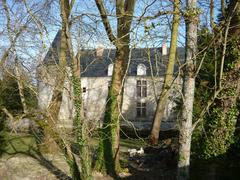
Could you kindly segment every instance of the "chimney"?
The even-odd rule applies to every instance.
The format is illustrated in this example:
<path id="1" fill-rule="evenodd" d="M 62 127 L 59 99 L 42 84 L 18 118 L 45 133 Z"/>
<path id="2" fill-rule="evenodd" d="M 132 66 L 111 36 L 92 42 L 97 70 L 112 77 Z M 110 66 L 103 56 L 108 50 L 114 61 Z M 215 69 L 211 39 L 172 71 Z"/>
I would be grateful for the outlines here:
<path id="1" fill-rule="evenodd" d="M 96 49 L 96 56 L 98 57 L 102 57 L 103 56 L 104 48 L 102 46 L 98 46 Z"/>
<path id="2" fill-rule="evenodd" d="M 162 55 L 164 55 L 162 56 L 167 55 L 167 46 L 166 42 L 163 42 L 162 45 Z"/>

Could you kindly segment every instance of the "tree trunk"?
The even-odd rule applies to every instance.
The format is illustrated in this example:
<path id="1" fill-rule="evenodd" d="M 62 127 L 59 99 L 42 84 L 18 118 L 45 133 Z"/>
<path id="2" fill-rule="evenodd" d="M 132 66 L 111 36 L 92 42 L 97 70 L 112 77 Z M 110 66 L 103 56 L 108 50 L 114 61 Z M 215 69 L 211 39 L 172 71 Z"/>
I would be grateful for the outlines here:
<path id="1" fill-rule="evenodd" d="M 214 30 L 215 23 L 214 22 L 214 0 L 210 0 L 210 25 L 212 30 Z"/>
<path id="2" fill-rule="evenodd" d="M 62 102 L 62 95 L 64 87 L 64 83 L 66 78 L 66 65 L 67 67 L 66 52 L 67 48 L 66 43 L 66 38 L 62 30 L 61 32 L 61 36 L 59 62 L 58 67 L 55 69 L 59 72 L 55 73 L 57 74 L 56 78 L 54 82 L 54 87 L 53 91 L 52 98 L 49 105 L 47 109 L 47 114 L 48 118 L 47 122 L 49 127 L 55 129 L 58 122 L 59 115 L 60 109 Z M 46 130 L 44 133 L 44 143 L 46 147 L 45 148 L 49 150 L 47 151 L 53 151 L 56 149 L 56 145 Z"/>
<path id="3" fill-rule="evenodd" d="M 221 12 L 224 17 L 225 17 L 225 0 L 221 0 Z"/>
<path id="4" fill-rule="evenodd" d="M 84 121 L 83 114 L 83 105 L 82 100 L 81 83 L 80 60 L 80 53 L 76 58 L 74 55 L 69 31 L 66 31 L 68 48 L 70 53 L 71 61 L 71 69 L 72 77 L 71 82 L 73 87 L 73 91 L 74 107 L 75 109 L 73 133 L 74 133 L 76 139 L 76 143 L 79 149 L 80 167 L 80 175 L 81 179 L 86 180 L 91 180 L 92 178 L 91 158 L 90 153 L 90 149 L 88 145 L 89 140 L 88 135 L 88 128 L 87 123 L 88 122 Z M 78 167 L 75 168 L 78 169 Z"/>
<path id="5" fill-rule="evenodd" d="M 193 102 L 194 102 L 195 78 L 195 63 L 197 48 L 197 34 L 198 12 L 195 5 L 197 4 L 196 0 L 187 0 L 187 8 L 188 10 L 186 14 L 186 61 L 185 59 L 186 64 L 184 77 L 183 82 L 183 89 L 182 93 L 183 97 L 183 101 L 179 128 L 179 149 L 178 170 L 177 179 L 183 180 L 189 179 L 190 154 L 191 145 L 192 125 Z"/>
<path id="6" fill-rule="evenodd" d="M 101 138 L 102 141 L 100 145 L 102 150 L 102 154 L 103 158 L 100 159 L 104 160 L 98 165 L 97 169 L 100 170 L 104 167 L 108 174 L 115 175 L 120 170 L 119 157 L 119 150 L 120 132 L 119 134 L 120 128 L 120 121 L 121 117 L 120 112 L 122 103 L 123 85 L 124 77 L 126 70 L 126 66 L 127 62 L 125 62 L 126 56 L 128 57 L 129 52 L 129 48 L 125 47 L 126 48 L 117 49 L 115 63 L 115 67 L 113 73 L 112 81 L 112 85 L 110 88 L 108 96 L 107 101 L 102 131 Z"/>
<path id="7" fill-rule="evenodd" d="M 16 57 L 15 64 L 15 68 L 16 78 L 18 86 L 19 94 L 21 102 L 23 109 L 23 113 L 26 115 L 28 113 L 26 101 L 24 93 L 24 85 L 22 77 L 20 70 L 18 59 Z"/>
<path id="8" fill-rule="evenodd" d="M 116 51 L 115 62 L 113 71 L 112 82 L 108 95 L 106 107 L 101 134 L 98 159 L 96 165 L 96 169 L 103 172 L 105 172 L 115 177 L 120 170 L 119 155 L 120 127 L 121 114 L 122 98 L 123 92 L 124 76 L 126 72 L 129 59 L 130 28 L 131 26 L 133 13 L 135 4 L 135 0 L 116 0 L 117 31 L 117 38 L 113 35 L 110 24 L 107 18 L 107 13 L 104 7 L 102 0 L 96 0 L 97 6 L 101 15 L 102 20 L 109 39 L 116 47 Z"/>
<path id="9" fill-rule="evenodd" d="M 92 179 L 91 170 L 91 163 L 90 159 L 88 146 L 86 146 L 87 141 L 85 140 L 86 134 L 86 130 L 81 119 L 82 102 L 81 91 L 80 68 L 76 58 L 74 57 L 71 42 L 69 28 L 69 22 L 68 18 L 71 11 L 72 5 L 69 1 L 62 0 L 60 1 L 62 24 L 61 37 L 59 57 L 59 73 L 55 80 L 56 84 L 54 89 L 53 94 L 52 100 L 49 106 L 48 111 L 50 119 L 50 137 L 54 137 L 54 141 L 63 153 L 69 166 L 72 177 L 74 180 L 85 179 Z M 74 120 L 76 125 L 75 132 L 76 137 L 76 141 L 79 146 L 80 157 L 81 169 L 79 169 L 75 156 L 72 152 L 71 148 L 68 142 L 64 141 L 56 130 L 56 124 L 62 101 L 62 95 L 64 84 L 66 77 L 67 58 L 69 57 L 69 54 L 71 58 L 72 70 L 72 82 L 74 93 L 74 104 L 76 112 Z"/>
<path id="10" fill-rule="evenodd" d="M 164 118 L 165 110 L 168 99 L 171 86 L 172 86 L 173 80 L 174 66 L 176 54 L 177 45 L 178 29 L 180 18 L 180 2 L 179 0 L 175 0 L 174 3 L 174 15 L 172 25 L 171 41 L 170 48 L 169 59 L 163 86 L 158 102 L 155 114 L 150 137 L 150 142 L 153 146 L 158 144 L 159 135 L 161 124 L 162 119 Z"/>
<path id="11" fill-rule="evenodd" d="M 65 0 L 61 0 L 61 10 L 62 24 L 64 28 L 62 28 L 62 32 L 65 34 L 66 40 L 67 49 L 67 53 L 69 53 L 71 60 L 71 69 L 72 77 L 71 81 L 73 88 L 73 95 L 75 111 L 74 120 L 74 129 L 73 131 L 76 138 L 76 145 L 77 143 L 79 149 L 80 167 L 80 172 L 75 158 L 73 154 L 72 155 L 72 159 L 70 159 L 70 166 L 72 174 L 72 178 L 77 180 L 79 179 L 88 180 L 92 180 L 91 161 L 90 150 L 88 145 L 86 144 L 89 142 L 88 137 L 88 129 L 87 124 L 83 119 L 83 109 L 81 87 L 81 81 L 80 64 L 79 59 L 80 61 L 80 55 L 77 57 L 74 56 L 74 54 L 71 41 L 70 31 L 70 27 L 68 18 L 72 8 L 73 4 L 68 2 Z"/>

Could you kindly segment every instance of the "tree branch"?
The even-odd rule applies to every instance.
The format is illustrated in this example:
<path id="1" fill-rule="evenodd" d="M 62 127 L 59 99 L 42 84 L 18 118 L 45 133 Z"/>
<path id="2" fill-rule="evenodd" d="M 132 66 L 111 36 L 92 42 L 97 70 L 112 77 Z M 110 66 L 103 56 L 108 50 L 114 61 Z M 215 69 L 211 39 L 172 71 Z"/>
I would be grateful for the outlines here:
<path id="1" fill-rule="evenodd" d="M 95 0 L 96 4 L 101 16 L 103 24 L 107 33 L 109 39 L 115 46 L 116 40 L 116 38 L 113 33 L 108 19 L 107 16 L 107 12 L 105 8 L 102 0 Z"/>

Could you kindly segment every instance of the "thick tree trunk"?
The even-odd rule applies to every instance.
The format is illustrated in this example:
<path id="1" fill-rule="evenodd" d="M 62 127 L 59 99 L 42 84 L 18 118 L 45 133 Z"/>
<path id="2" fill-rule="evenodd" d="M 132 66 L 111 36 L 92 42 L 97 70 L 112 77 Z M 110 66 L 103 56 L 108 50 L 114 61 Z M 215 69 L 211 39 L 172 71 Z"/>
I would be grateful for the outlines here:
<path id="1" fill-rule="evenodd" d="M 102 134 L 101 140 L 102 140 L 101 148 L 102 148 L 103 161 L 99 163 L 97 168 L 98 170 L 103 168 L 106 169 L 107 173 L 112 175 L 116 175 L 116 172 L 120 171 L 119 156 L 119 149 L 120 133 L 119 135 L 120 127 L 120 122 L 121 116 L 120 114 L 122 102 L 123 86 L 124 77 L 126 70 L 126 55 L 128 58 L 129 51 L 129 47 L 124 47 L 126 48 L 117 49 L 115 62 L 115 66 L 112 79 L 112 85 L 110 88 L 108 96 L 107 101 L 104 119 L 103 121 Z"/>
<path id="2" fill-rule="evenodd" d="M 189 179 L 190 154 L 191 145 L 192 125 L 193 102 L 194 102 L 195 78 L 195 63 L 197 48 L 197 31 L 198 13 L 196 8 L 196 4 L 197 4 L 196 0 L 187 0 L 187 6 L 188 10 L 186 20 L 186 61 L 185 59 L 186 64 L 184 77 L 183 82 L 183 90 L 182 94 L 183 101 L 181 115 L 179 130 L 179 150 L 178 169 L 178 173 L 177 177 L 179 180 L 183 180 Z"/>
<path id="3" fill-rule="evenodd" d="M 232 47 L 230 48 L 233 49 L 234 47 L 235 51 L 235 52 L 231 50 L 230 55 L 232 61 L 235 62 L 234 71 L 236 72 L 229 73 L 230 78 L 225 78 L 229 83 L 230 81 L 232 86 L 236 85 L 235 86 L 234 88 L 230 87 L 231 90 L 235 89 L 234 90 L 236 95 L 235 98 L 236 98 L 235 101 L 234 105 L 237 107 L 238 111 L 238 117 L 236 122 L 234 136 L 238 140 L 239 141 L 234 143 L 239 143 L 240 135 L 240 97 L 239 99 L 240 91 L 240 83 L 239 72 L 238 74 L 240 67 L 240 56 L 236 55 L 236 51 L 240 52 L 240 42 L 238 41 L 240 33 L 240 26 L 239 28 L 240 20 L 240 2 L 232 0 L 229 4 L 226 12 L 231 20 L 230 23 L 230 25 L 228 37 L 228 42 L 230 42 Z M 235 83 L 234 80 L 229 81 L 232 77 L 233 79 L 235 75 Z"/>
<path id="4" fill-rule="evenodd" d="M 109 39 L 116 47 L 116 53 L 111 86 L 108 95 L 106 107 L 101 136 L 99 147 L 99 154 L 98 159 L 96 165 L 96 169 L 103 172 L 105 172 L 115 177 L 120 170 L 119 155 L 120 127 L 121 114 L 122 98 L 123 92 L 124 76 L 126 72 L 129 57 L 130 29 L 132 21 L 132 17 L 135 4 L 135 0 L 116 0 L 117 31 L 117 38 L 113 35 L 110 24 L 107 18 L 107 13 L 104 7 L 102 0 L 96 0 L 97 6 L 101 15 L 102 20 Z"/>
<path id="5" fill-rule="evenodd" d="M 158 144 L 159 135 L 161 124 L 161 122 L 165 115 L 165 110 L 168 99 L 171 86 L 172 86 L 173 80 L 174 66 L 176 54 L 177 45 L 178 29 L 180 18 L 180 2 L 179 0 L 175 0 L 174 3 L 174 13 L 172 26 L 171 41 L 170 48 L 169 59 L 163 86 L 158 102 L 155 114 L 150 137 L 150 142 L 153 146 Z"/>
<path id="6" fill-rule="evenodd" d="M 180 122 L 179 137 L 179 149 L 178 170 L 178 180 L 184 180 L 189 179 L 189 175 L 190 157 L 191 142 L 192 130 L 192 114 L 194 97 L 195 81 L 195 79 L 191 77 L 185 77 L 184 82 L 183 92 L 184 96 L 182 111 Z"/>

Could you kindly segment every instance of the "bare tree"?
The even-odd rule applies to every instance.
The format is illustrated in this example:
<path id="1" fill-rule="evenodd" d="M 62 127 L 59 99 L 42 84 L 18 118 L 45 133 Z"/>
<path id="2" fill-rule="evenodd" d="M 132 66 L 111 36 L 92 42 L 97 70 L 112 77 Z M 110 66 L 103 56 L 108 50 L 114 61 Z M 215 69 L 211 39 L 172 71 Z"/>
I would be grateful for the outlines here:
<path id="1" fill-rule="evenodd" d="M 178 29 L 180 18 L 180 0 L 176 0 L 172 3 L 174 3 L 174 12 L 172 24 L 171 40 L 169 57 L 168 64 L 165 77 L 164 80 L 163 89 L 162 87 L 161 93 L 159 97 L 157 106 L 153 122 L 152 127 L 150 138 L 150 143 L 157 146 L 158 142 L 160 129 L 162 119 L 164 118 L 166 105 L 168 100 L 170 90 L 173 83 L 173 77 L 175 60 L 176 56 L 177 42 L 178 33 Z"/>
<path id="2" fill-rule="evenodd" d="M 74 133 L 76 137 L 76 143 L 79 149 L 81 168 L 79 168 L 75 156 L 71 150 L 70 143 L 61 138 L 61 136 L 55 131 L 54 137 L 57 145 L 58 145 L 65 156 L 69 165 L 73 180 L 74 179 L 92 179 L 91 168 L 91 163 L 89 150 L 87 144 L 87 134 L 86 123 L 83 122 L 81 89 L 80 70 L 80 66 L 77 57 L 74 56 L 71 39 L 70 32 L 70 23 L 69 18 L 74 1 L 69 1 L 61 0 L 60 4 L 62 23 L 61 35 L 58 70 L 58 75 L 55 81 L 55 87 L 54 87 L 52 99 L 48 108 L 49 125 L 54 128 L 56 128 L 56 124 L 58 120 L 62 100 L 64 85 L 67 75 L 67 67 L 70 60 L 72 78 L 71 82 L 73 87 L 73 95 L 74 99 L 75 115 L 74 120 L 76 127 L 74 127 Z M 53 135 L 51 132 L 51 136 Z"/>
<path id="3" fill-rule="evenodd" d="M 124 76 L 126 72 L 129 56 L 130 33 L 132 20 L 135 4 L 135 0 L 116 0 L 116 7 L 117 29 L 117 38 L 114 34 L 107 16 L 107 12 L 105 8 L 102 0 L 95 0 L 97 6 L 99 11 L 107 34 L 110 41 L 116 48 L 116 52 L 113 71 L 112 82 L 108 95 L 106 107 L 101 136 L 98 161 L 96 166 L 98 170 L 102 171 L 106 168 L 106 172 L 114 176 L 120 170 L 119 157 L 120 124 L 121 116 L 120 114 L 122 102 L 123 88 L 124 80 Z"/>
<path id="4" fill-rule="evenodd" d="M 178 169 L 178 173 L 177 178 L 180 180 L 185 179 L 189 179 L 190 154 L 191 145 L 192 127 L 193 105 L 194 100 L 195 80 L 195 64 L 197 49 L 197 33 L 198 17 L 197 0 L 187 0 L 187 11 L 185 12 L 186 30 L 186 57 L 185 62 L 186 64 L 183 82 L 182 101 L 182 106 L 179 129 L 179 150 Z"/>

